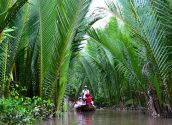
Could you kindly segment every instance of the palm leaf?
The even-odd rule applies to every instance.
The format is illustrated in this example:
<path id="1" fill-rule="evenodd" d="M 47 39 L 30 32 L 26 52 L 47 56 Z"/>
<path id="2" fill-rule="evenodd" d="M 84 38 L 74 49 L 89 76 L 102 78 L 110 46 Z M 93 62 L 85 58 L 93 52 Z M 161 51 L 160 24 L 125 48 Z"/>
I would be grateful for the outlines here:
<path id="1" fill-rule="evenodd" d="M 52 65 L 50 70 L 44 82 L 45 94 L 46 95 L 50 97 L 55 97 L 56 105 L 61 103 L 67 81 L 67 74 L 69 65 L 69 61 L 71 54 L 70 49 L 71 51 L 71 46 L 75 36 L 76 36 L 77 30 L 81 24 L 88 10 L 89 5 L 91 1 L 89 0 L 74 0 L 70 1 L 64 0 L 60 2 L 59 2 L 57 6 L 57 34 L 54 40 L 55 40 L 54 48 L 51 63 Z M 48 89 L 45 88 L 50 88 Z"/>
<path id="2" fill-rule="evenodd" d="M 5 94 L 5 86 L 6 78 L 7 64 L 8 50 L 8 43 L 7 45 L 8 41 L 7 40 L 1 44 L 0 45 L 0 92 L 1 90 L 3 97 Z"/>
<path id="3" fill-rule="evenodd" d="M 1 9 L 0 22 L 0 34 L 3 30 L 9 23 L 14 17 L 16 14 L 20 9 L 27 1 L 28 0 L 17 0 L 13 6 L 7 10 L 7 6 L 8 2 L 2 1 L 0 1 L 1 3 L 0 2 L 1 5 L 5 4 L 5 7 L 4 5 L 2 9 L 2 5 L 1 7 L 2 11 Z"/>
<path id="4" fill-rule="evenodd" d="M 83 66 L 88 77 L 90 85 L 92 89 L 92 95 L 95 96 L 96 92 L 96 84 L 95 84 L 96 82 L 95 77 L 96 79 L 95 75 L 96 76 L 94 71 L 92 70 L 94 70 L 92 66 L 93 65 L 89 65 L 91 64 L 86 60 L 84 56 L 83 55 L 80 59 L 81 63 Z"/>
<path id="5" fill-rule="evenodd" d="M 156 11 L 154 11 L 151 2 L 147 1 L 146 2 L 144 1 L 140 3 L 132 1 L 130 1 L 120 0 L 115 3 L 111 0 L 108 5 L 115 9 L 112 10 L 112 13 L 118 13 L 118 14 L 125 24 L 130 28 L 133 33 L 137 35 L 140 39 L 140 42 L 144 45 L 146 49 L 149 54 L 148 58 L 150 61 L 154 66 L 156 70 L 157 71 L 152 72 L 152 74 L 156 73 L 156 75 L 160 80 L 162 84 L 158 84 L 161 85 L 165 85 L 166 91 L 168 91 L 167 88 L 167 79 L 169 76 L 169 70 L 170 66 L 168 63 L 168 51 L 167 46 L 165 37 L 166 33 L 165 33 L 160 21 L 158 20 Z M 152 80 L 153 82 L 153 77 Z"/>
<path id="6" fill-rule="evenodd" d="M 51 65 L 51 60 L 54 49 L 54 38 L 56 34 L 57 29 L 56 24 L 57 13 L 56 10 L 57 2 L 58 1 L 54 0 L 50 2 L 46 0 L 38 0 L 38 5 L 39 19 L 39 23 L 40 29 L 39 27 L 40 49 L 40 54 L 39 58 L 40 62 L 40 95 L 42 98 L 43 94 L 42 95 L 43 89 L 42 83 L 45 77 L 46 76 Z"/>

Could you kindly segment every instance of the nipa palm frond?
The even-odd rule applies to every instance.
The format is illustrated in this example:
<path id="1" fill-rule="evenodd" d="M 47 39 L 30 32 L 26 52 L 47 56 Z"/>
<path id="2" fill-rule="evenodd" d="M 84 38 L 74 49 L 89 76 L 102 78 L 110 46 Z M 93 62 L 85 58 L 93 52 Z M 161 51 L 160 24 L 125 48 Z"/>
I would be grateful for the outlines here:
<path id="1" fill-rule="evenodd" d="M 46 95 L 51 97 L 55 95 L 57 103 L 60 104 L 62 99 L 67 81 L 67 74 L 69 65 L 69 61 L 71 53 L 71 51 L 70 53 L 72 43 L 74 39 L 74 36 L 76 36 L 77 30 L 80 27 L 83 20 L 87 12 L 91 1 L 89 0 L 75 0 L 67 1 L 69 0 L 64 0 L 60 2 L 59 2 L 57 6 L 57 24 L 56 26 L 57 30 L 57 34 L 54 38 L 54 45 L 55 47 L 53 51 L 53 54 L 51 62 L 52 65 L 50 70 L 51 74 L 55 74 L 51 76 L 53 77 L 48 78 L 49 84 L 46 84 L 46 81 L 44 87 L 45 88 L 48 86 L 50 88 L 47 92 Z"/>

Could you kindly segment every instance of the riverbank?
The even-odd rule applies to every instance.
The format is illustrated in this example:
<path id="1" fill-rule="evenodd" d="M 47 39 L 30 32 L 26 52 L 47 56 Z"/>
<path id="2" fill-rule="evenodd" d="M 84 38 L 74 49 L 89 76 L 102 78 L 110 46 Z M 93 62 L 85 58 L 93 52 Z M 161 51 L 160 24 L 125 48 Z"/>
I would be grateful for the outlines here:
<path id="1" fill-rule="evenodd" d="M 30 98 L 26 97 L 24 98 L 20 98 L 16 96 L 15 98 L 10 98 L 6 99 L 4 98 L 0 98 L 0 124 L 31 124 L 35 123 L 35 121 L 39 119 L 40 120 L 44 120 L 50 118 L 52 118 L 54 113 L 53 111 L 54 107 L 53 102 L 52 104 L 50 100 L 44 100 L 40 98 L 36 97 Z"/>

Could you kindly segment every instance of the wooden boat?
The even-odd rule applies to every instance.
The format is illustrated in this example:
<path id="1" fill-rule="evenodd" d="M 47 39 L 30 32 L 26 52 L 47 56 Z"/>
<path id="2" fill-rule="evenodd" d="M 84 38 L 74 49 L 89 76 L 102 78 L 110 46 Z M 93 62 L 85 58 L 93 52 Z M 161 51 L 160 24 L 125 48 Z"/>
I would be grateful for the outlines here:
<path id="1" fill-rule="evenodd" d="M 86 104 L 88 105 L 82 105 L 76 108 L 77 111 L 87 112 L 91 111 L 95 111 L 96 109 L 96 107 L 90 104 Z"/>

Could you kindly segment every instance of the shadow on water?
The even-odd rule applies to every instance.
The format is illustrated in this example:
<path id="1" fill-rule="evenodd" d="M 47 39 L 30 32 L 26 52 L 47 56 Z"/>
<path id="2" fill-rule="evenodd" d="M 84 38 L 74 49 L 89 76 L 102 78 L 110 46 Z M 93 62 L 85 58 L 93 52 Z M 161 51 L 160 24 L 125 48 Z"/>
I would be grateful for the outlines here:
<path id="1" fill-rule="evenodd" d="M 106 110 L 98 110 L 94 112 L 71 112 L 65 113 L 63 117 L 59 118 L 54 118 L 56 119 L 41 122 L 39 125 L 172 125 L 172 119 L 165 119 L 159 118 L 153 119 L 152 117 L 145 115 L 142 114 L 138 112 L 121 112 Z"/>

